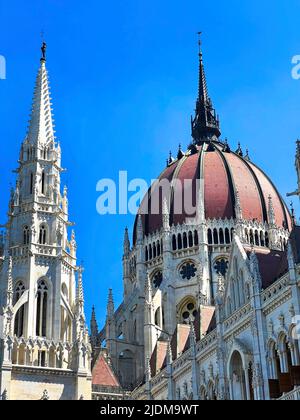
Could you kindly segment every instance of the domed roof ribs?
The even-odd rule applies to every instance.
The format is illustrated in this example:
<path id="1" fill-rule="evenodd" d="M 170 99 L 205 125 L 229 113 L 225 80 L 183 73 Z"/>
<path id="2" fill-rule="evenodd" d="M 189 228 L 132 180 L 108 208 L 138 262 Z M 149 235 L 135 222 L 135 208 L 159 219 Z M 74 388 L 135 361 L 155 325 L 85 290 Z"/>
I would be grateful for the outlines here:
<path id="1" fill-rule="evenodd" d="M 237 155 L 244 163 L 250 172 L 253 177 L 254 180 L 257 187 L 260 198 L 263 216 L 263 221 L 267 223 L 269 222 L 268 217 L 267 204 L 264 196 L 263 191 L 258 178 L 255 173 L 250 164 L 248 160 L 242 157 L 238 154 Z"/>
<path id="2" fill-rule="evenodd" d="M 221 134 L 219 124 L 219 120 L 217 116 L 211 100 L 209 96 L 207 86 L 201 46 L 200 31 L 199 36 L 199 77 L 198 96 L 196 104 L 195 117 L 191 119 L 192 131 L 192 136 L 196 144 L 200 144 L 204 142 L 209 142 L 215 138 L 215 139 L 219 138 Z"/>

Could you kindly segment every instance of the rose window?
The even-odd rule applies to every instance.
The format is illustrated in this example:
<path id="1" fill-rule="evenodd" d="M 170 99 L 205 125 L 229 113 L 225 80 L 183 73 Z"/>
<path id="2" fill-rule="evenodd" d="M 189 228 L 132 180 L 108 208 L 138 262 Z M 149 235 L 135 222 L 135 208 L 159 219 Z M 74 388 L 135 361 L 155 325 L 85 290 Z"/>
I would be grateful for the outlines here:
<path id="1" fill-rule="evenodd" d="M 197 269 L 194 263 L 185 263 L 181 269 L 180 272 L 180 274 L 183 280 L 185 279 L 189 280 L 196 276 Z"/>

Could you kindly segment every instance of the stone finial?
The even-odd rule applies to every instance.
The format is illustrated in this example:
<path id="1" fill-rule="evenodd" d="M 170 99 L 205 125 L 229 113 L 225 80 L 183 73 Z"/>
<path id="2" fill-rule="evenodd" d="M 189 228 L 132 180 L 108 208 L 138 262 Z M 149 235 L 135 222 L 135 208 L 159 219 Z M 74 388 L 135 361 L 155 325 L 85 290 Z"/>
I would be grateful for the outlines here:
<path id="1" fill-rule="evenodd" d="M 235 195 L 235 209 L 236 217 L 238 220 L 242 220 L 243 219 L 242 210 L 240 199 L 240 195 L 238 190 L 236 190 Z"/>
<path id="2" fill-rule="evenodd" d="M 45 390 L 44 389 L 43 394 L 41 398 L 41 400 L 50 400 L 49 395 L 47 390 Z"/>
<path id="3" fill-rule="evenodd" d="M 250 260 L 249 263 L 251 275 L 252 275 L 253 285 L 256 293 L 260 293 L 262 288 L 262 280 L 260 272 L 258 259 L 256 254 L 254 250 L 254 248 L 252 248 L 250 256 Z"/>
<path id="4" fill-rule="evenodd" d="M 169 210 L 167 198 L 165 197 L 164 196 L 162 209 L 163 227 L 165 231 L 171 230 L 170 229 L 169 218 L 170 218 L 169 214 Z"/>
<path id="5" fill-rule="evenodd" d="M 4 389 L 3 394 L 2 392 L 1 400 L 8 400 L 8 394 L 7 389 Z"/>
<path id="6" fill-rule="evenodd" d="M 268 200 L 268 217 L 269 225 L 273 226 L 276 225 L 275 213 L 273 204 L 273 200 L 271 195 L 269 195 Z"/>
<path id="7" fill-rule="evenodd" d="M 126 226 L 124 236 L 123 248 L 123 251 L 124 257 L 128 257 L 130 253 L 130 243 L 128 231 L 128 229 Z"/>
<path id="8" fill-rule="evenodd" d="M 142 245 L 144 236 L 143 228 L 142 217 L 139 213 L 137 223 L 137 243 L 138 245 Z"/>
<path id="9" fill-rule="evenodd" d="M 114 307 L 113 291 L 110 287 L 108 296 L 107 311 L 107 317 L 110 319 L 112 319 L 114 315 L 115 310 Z"/>

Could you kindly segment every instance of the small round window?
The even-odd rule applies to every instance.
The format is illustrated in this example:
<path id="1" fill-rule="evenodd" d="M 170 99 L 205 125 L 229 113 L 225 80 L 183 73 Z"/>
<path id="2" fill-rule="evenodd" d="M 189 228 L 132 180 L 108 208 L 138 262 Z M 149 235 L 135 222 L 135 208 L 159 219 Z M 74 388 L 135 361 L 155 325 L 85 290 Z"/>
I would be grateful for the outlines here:
<path id="1" fill-rule="evenodd" d="M 189 301 L 182 307 L 181 312 L 181 321 L 184 323 L 189 323 L 190 321 L 194 321 L 197 316 L 198 312 L 194 303 L 195 302 Z"/>
<path id="2" fill-rule="evenodd" d="M 189 280 L 195 277 L 197 272 L 197 269 L 194 263 L 192 263 L 188 262 L 183 265 L 180 271 L 180 274 L 183 280 Z"/>

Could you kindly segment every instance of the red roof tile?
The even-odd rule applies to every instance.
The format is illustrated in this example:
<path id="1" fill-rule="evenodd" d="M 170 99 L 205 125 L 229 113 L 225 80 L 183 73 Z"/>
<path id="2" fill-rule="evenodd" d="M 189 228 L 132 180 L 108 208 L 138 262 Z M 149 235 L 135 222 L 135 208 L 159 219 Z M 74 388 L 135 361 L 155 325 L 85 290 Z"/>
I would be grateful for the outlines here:
<path id="1" fill-rule="evenodd" d="M 93 369 L 92 374 L 92 383 L 93 385 L 97 385 L 113 387 L 120 387 L 120 385 L 112 369 L 108 364 L 104 356 L 100 355 Z"/>

